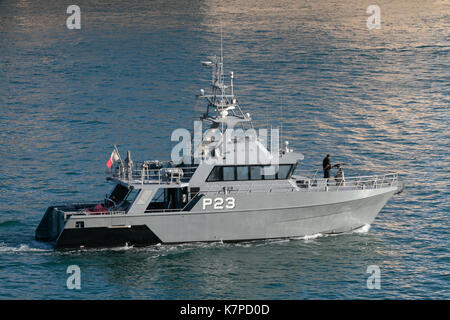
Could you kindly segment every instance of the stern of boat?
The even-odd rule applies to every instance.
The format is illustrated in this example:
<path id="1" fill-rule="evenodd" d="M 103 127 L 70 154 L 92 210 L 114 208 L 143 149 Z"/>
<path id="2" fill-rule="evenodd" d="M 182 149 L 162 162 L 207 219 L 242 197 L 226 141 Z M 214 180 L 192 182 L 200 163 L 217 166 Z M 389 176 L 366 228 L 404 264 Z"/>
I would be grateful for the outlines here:
<path id="1" fill-rule="evenodd" d="M 51 242 L 56 241 L 59 236 L 62 232 L 66 224 L 67 220 L 69 214 L 73 214 L 82 211 L 92 209 L 97 203 L 79 203 L 81 204 L 57 205 L 48 207 L 35 232 L 35 239 L 38 241 L 47 242 Z"/>
<path id="2" fill-rule="evenodd" d="M 37 228 L 35 232 L 35 239 L 39 241 L 48 242 L 55 241 L 62 231 L 65 223 L 64 212 L 60 210 L 54 206 L 47 207 L 47 209 Z"/>

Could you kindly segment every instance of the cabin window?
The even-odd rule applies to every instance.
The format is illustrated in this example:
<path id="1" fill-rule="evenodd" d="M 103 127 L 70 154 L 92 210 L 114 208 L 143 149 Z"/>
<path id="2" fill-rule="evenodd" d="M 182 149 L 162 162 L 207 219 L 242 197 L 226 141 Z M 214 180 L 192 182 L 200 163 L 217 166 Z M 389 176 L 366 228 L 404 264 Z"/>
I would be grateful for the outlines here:
<path id="1" fill-rule="evenodd" d="M 130 203 L 133 203 L 135 200 L 140 191 L 140 189 L 131 188 L 130 192 L 129 192 L 124 200 L 125 200 Z"/>
<path id="2" fill-rule="evenodd" d="M 278 179 L 287 179 L 291 170 L 292 166 L 293 165 L 279 165 L 278 172 Z"/>
<path id="3" fill-rule="evenodd" d="M 250 179 L 253 180 L 262 180 L 262 166 L 250 166 Z"/>
<path id="4" fill-rule="evenodd" d="M 200 188 L 198 187 L 191 187 L 189 191 L 190 199 L 191 199 L 197 195 L 200 191 Z"/>
<path id="5" fill-rule="evenodd" d="M 158 212 L 182 210 L 188 201 L 188 187 L 183 188 L 161 188 L 156 191 L 155 195 L 147 207 L 146 212 Z"/>
<path id="6" fill-rule="evenodd" d="M 222 167 L 218 166 L 214 167 L 209 176 L 207 180 L 208 182 L 212 182 L 221 181 L 222 179 Z"/>
<path id="7" fill-rule="evenodd" d="M 264 180 L 272 180 L 276 179 L 276 166 L 264 166 L 263 168 Z"/>
<path id="8" fill-rule="evenodd" d="M 234 181 L 235 179 L 235 167 L 231 166 L 227 167 L 223 167 L 223 181 Z"/>
<path id="9" fill-rule="evenodd" d="M 117 184 L 114 189 L 109 196 L 109 198 L 115 202 L 116 204 L 121 202 L 121 201 L 125 199 L 129 192 L 129 188 L 124 186 L 120 184 Z"/>
<path id="10" fill-rule="evenodd" d="M 153 203 L 159 204 L 163 203 L 165 200 L 166 194 L 166 189 L 161 188 L 157 190 L 151 201 L 149 205 L 149 208 Z"/>
<path id="11" fill-rule="evenodd" d="M 207 182 L 227 181 L 235 181 L 258 180 L 284 180 L 289 178 L 292 171 L 293 165 L 289 164 L 283 164 L 276 166 L 264 166 L 260 165 L 244 166 L 217 166 L 213 168 L 208 178 L 207 177 Z"/>
<path id="12" fill-rule="evenodd" d="M 249 180 L 249 167 L 247 166 L 238 166 L 237 169 L 237 180 L 241 180 L 239 181 L 245 180 Z"/>

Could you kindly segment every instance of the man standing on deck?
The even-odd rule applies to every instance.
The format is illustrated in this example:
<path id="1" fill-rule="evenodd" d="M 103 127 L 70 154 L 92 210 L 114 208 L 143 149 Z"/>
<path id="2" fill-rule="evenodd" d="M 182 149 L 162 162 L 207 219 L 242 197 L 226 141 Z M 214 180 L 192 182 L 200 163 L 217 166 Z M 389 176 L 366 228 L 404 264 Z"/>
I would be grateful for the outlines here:
<path id="1" fill-rule="evenodd" d="M 330 162 L 330 155 L 328 154 L 323 160 L 323 164 L 324 178 L 330 178 L 331 163 Z"/>

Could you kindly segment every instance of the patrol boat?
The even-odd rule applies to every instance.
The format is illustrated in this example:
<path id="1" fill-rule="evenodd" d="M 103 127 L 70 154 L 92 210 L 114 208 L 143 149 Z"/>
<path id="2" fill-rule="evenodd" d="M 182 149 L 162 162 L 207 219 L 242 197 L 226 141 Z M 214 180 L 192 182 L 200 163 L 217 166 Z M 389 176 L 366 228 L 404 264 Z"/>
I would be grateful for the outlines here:
<path id="1" fill-rule="evenodd" d="M 232 71 L 229 77 L 230 85 L 225 84 L 222 56 L 202 64 L 213 68 L 213 74 L 210 95 L 202 89 L 199 97 L 206 100 L 207 108 L 200 120 L 210 126 L 210 136 L 206 135 L 194 148 L 194 153 L 203 157 L 208 156 L 215 161 L 189 162 L 189 157 L 183 156 L 184 161 L 145 161 L 137 163 L 132 161 L 130 151 L 123 162 L 115 146 L 109 165 L 115 161 L 107 178 L 114 186 L 104 199 L 88 203 L 56 205 L 48 207 L 35 233 L 35 239 L 54 243 L 56 248 L 71 248 L 139 246 L 193 242 L 244 241 L 281 238 L 303 237 L 311 235 L 346 232 L 371 224 L 386 202 L 403 188 L 397 173 L 351 177 L 344 177 L 341 166 L 339 175 L 334 178 L 324 179 L 308 174 L 299 174 L 303 154 L 292 151 L 288 144 L 280 151 L 272 145 L 270 150 L 261 138 L 254 134 L 238 134 L 233 129 L 242 126 L 254 131 L 250 114 L 243 112 L 234 94 Z"/>

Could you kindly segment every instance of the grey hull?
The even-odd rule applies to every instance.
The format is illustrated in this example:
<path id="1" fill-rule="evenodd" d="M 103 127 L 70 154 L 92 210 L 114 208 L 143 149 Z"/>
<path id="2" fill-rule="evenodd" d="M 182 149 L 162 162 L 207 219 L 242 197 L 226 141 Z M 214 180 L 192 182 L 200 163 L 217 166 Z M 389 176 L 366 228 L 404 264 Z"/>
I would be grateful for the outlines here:
<path id="1" fill-rule="evenodd" d="M 328 192 L 306 193 L 302 192 L 243 195 L 235 194 L 236 208 L 232 210 L 201 212 L 201 201 L 191 211 L 184 213 L 159 213 L 112 216 L 94 216 L 70 217 L 56 241 L 56 246 L 60 248 L 81 247 L 102 247 L 126 245 L 149 245 L 157 243 L 175 243 L 221 241 L 240 241 L 277 238 L 300 237 L 322 233 L 337 233 L 349 231 L 371 223 L 391 196 L 397 191 L 396 187 L 373 190 L 366 190 L 342 192 Z M 269 207 L 272 203 L 285 204 L 276 208 Z M 75 228 L 81 220 L 85 228 Z M 139 234 L 131 232 L 133 229 L 140 230 Z"/>
<path id="2" fill-rule="evenodd" d="M 137 221 L 144 223 L 165 243 L 173 243 L 197 241 L 231 241 L 305 236 L 320 233 L 335 233 L 348 231 L 371 223 L 385 204 L 396 190 L 392 190 L 357 199 L 355 199 L 355 195 L 348 195 L 349 200 L 339 202 L 323 201 L 325 203 L 305 206 L 287 206 L 283 208 L 266 208 L 231 211 L 203 213 L 189 213 L 181 215 L 174 215 L 170 217 L 161 215 L 145 218 L 136 217 Z M 247 204 L 251 207 L 255 205 L 252 201 L 247 200 Z M 309 194 L 308 202 L 312 202 Z M 272 202 L 274 198 L 267 201 Z M 262 196 L 267 198 L 267 194 Z"/>

